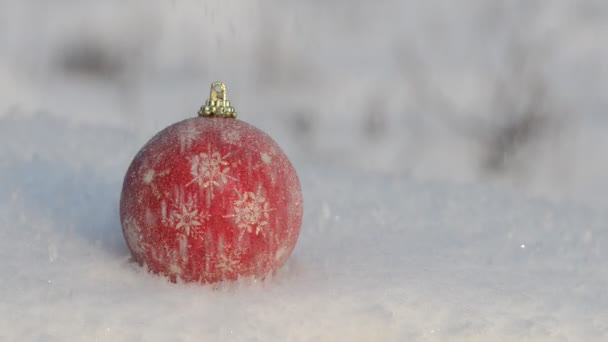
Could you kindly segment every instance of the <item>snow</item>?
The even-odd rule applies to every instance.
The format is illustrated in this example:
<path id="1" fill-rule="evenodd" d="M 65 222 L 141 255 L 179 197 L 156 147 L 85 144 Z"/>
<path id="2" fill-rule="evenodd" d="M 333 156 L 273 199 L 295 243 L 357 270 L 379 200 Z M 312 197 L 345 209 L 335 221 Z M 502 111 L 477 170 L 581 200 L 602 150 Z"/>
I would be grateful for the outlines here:
<path id="1" fill-rule="evenodd" d="M 458 5 L 439 1 L 386 1 L 376 5 L 353 6 L 339 0 L 322 3 L 219 1 L 129 2 L 118 1 L 44 4 L 34 1 L 0 2 L 0 217 L 0 341 L 604 341 L 608 339 L 608 246 L 606 102 L 608 49 L 600 41 L 606 31 L 607 5 L 600 1 L 538 1 L 538 9 L 519 0 L 502 9 L 479 0 L 461 1 Z M 195 115 L 207 96 L 211 81 L 223 80 L 240 118 L 270 133 L 285 150 L 298 170 L 305 199 L 305 219 L 296 250 L 279 274 L 262 282 L 243 281 L 215 286 L 173 284 L 144 270 L 131 261 L 119 224 L 118 207 L 122 178 L 134 154 L 158 131 L 172 123 Z M 541 132 L 489 171 L 494 134 L 513 118 L 507 110 L 526 106 L 530 73 L 519 74 L 508 62 L 511 35 L 533 48 L 524 70 L 540 60 L 548 99 L 542 106 L 553 107 Z M 108 52 L 102 70 L 65 65 L 66 52 L 89 38 Z M 492 82 L 506 75 L 505 98 L 494 100 Z M 361 27 L 371 11 L 388 16 Z"/>

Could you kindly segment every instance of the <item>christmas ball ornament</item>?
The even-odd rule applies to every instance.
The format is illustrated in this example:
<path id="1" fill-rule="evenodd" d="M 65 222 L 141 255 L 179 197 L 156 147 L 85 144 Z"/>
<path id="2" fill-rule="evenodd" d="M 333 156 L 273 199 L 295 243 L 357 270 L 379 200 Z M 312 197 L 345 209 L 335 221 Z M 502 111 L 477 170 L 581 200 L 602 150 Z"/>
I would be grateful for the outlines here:
<path id="1" fill-rule="evenodd" d="M 302 194 L 297 174 L 286 155 L 267 134 L 236 118 L 236 112 L 226 97 L 226 88 L 222 82 L 212 84 L 210 98 L 199 112 L 199 116 L 176 123 L 159 132 L 139 151 L 130 165 L 124 179 L 120 203 L 120 215 L 123 232 L 128 246 L 135 260 L 153 272 L 167 276 L 173 281 L 212 283 L 244 277 L 262 278 L 280 268 L 290 255 L 297 241 L 302 221 Z"/>

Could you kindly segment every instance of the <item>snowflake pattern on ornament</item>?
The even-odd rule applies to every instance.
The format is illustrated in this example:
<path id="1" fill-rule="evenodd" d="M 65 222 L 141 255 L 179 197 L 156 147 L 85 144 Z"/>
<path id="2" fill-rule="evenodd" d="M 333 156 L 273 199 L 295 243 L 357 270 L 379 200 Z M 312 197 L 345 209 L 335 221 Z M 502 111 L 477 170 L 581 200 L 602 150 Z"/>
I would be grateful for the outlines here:
<path id="1" fill-rule="evenodd" d="M 135 219 L 131 217 L 127 217 L 125 220 L 124 225 L 125 236 L 130 246 L 135 254 L 140 254 L 144 249 L 142 238 L 141 228 L 137 223 Z"/>
<path id="2" fill-rule="evenodd" d="M 151 257 L 157 262 L 164 265 L 168 265 L 166 270 L 169 275 L 180 276 L 183 272 L 182 263 L 183 265 L 185 259 L 179 255 L 178 251 L 170 249 L 168 246 L 162 246 L 152 250 Z"/>
<path id="3" fill-rule="evenodd" d="M 220 254 L 220 255 L 217 262 L 216 267 L 220 272 L 225 273 L 230 273 L 236 271 L 238 266 L 239 262 L 236 257 L 232 255 Z"/>
<path id="4" fill-rule="evenodd" d="M 241 193 L 237 192 L 238 199 L 235 203 L 234 214 L 229 216 L 233 218 L 235 223 L 240 230 L 242 235 L 245 232 L 252 233 L 254 230 L 256 235 L 264 234 L 264 229 L 268 224 L 269 214 L 273 209 L 270 208 L 266 198 L 261 195 L 260 190 L 258 193 L 248 192 Z"/>
<path id="5" fill-rule="evenodd" d="M 242 271 L 242 266 L 241 259 L 244 253 L 244 250 L 237 248 L 224 248 L 224 246 L 220 246 L 220 248 L 216 256 L 213 258 L 215 263 L 215 271 L 220 278 L 224 278 L 228 275 L 238 272 Z"/>
<path id="6" fill-rule="evenodd" d="M 222 132 L 222 140 L 227 143 L 230 144 L 235 145 L 239 145 L 240 134 L 238 131 L 234 130 L 226 130 Z"/>
<path id="7" fill-rule="evenodd" d="M 187 236 L 190 236 L 191 231 L 197 230 L 202 225 L 202 221 L 208 217 L 200 215 L 198 210 L 186 205 L 182 207 L 180 212 L 173 212 L 172 214 L 177 222 L 174 229 L 184 231 Z"/>
<path id="8" fill-rule="evenodd" d="M 166 213 L 166 209 L 163 209 L 163 223 L 172 226 L 177 230 L 183 232 L 187 236 L 200 233 L 200 229 L 204 221 L 208 219 L 210 215 L 201 211 L 197 208 L 196 201 L 190 196 L 187 201 L 179 200 L 180 196 L 176 196 L 177 199 L 172 202 L 172 209 L 168 216 Z"/>
<path id="9" fill-rule="evenodd" d="M 234 179 L 228 175 L 230 168 L 226 160 L 229 155 L 221 156 L 219 152 L 209 152 L 207 153 L 200 153 L 199 155 L 195 155 L 191 160 L 191 175 L 193 176 L 193 180 L 189 184 L 196 183 L 203 188 L 210 188 L 212 198 L 214 187 L 218 187 L 227 184 L 228 179 Z"/>

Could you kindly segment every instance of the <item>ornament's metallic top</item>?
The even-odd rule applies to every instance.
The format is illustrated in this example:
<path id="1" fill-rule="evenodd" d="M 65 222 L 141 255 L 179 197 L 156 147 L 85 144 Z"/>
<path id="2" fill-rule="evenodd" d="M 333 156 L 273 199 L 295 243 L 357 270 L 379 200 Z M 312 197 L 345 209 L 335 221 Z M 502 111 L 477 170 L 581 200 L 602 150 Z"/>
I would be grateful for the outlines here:
<path id="1" fill-rule="evenodd" d="M 216 116 L 221 117 L 236 118 L 237 114 L 235 110 L 227 99 L 226 87 L 224 83 L 220 82 L 214 82 L 211 86 L 210 96 L 203 107 L 201 107 L 198 113 L 199 116 L 209 116 L 207 117 Z"/>

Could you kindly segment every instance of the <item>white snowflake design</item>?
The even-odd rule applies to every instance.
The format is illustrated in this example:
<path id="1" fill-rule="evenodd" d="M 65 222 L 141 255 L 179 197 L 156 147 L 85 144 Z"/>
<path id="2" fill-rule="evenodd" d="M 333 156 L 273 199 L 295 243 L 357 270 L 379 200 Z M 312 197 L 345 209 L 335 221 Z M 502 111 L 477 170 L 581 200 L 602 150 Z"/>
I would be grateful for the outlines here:
<path id="1" fill-rule="evenodd" d="M 261 195 L 260 191 L 256 195 L 252 192 L 237 193 L 239 198 L 235 203 L 234 214 L 229 216 L 233 218 L 235 223 L 242 233 L 247 232 L 251 233 L 255 230 L 255 235 L 264 234 L 264 229 L 268 224 L 269 214 L 273 209 L 270 208 L 266 198 Z"/>
<path id="2" fill-rule="evenodd" d="M 219 259 L 217 263 L 216 268 L 222 272 L 231 273 L 229 272 L 234 272 L 237 268 L 239 262 L 238 261 L 234 256 L 224 255 L 226 254 L 221 254 L 218 259 Z"/>
<path id="3" fill-rule="evenodd" d="M 124 222 L 124 228 L 126 240 L 128 241 L 129 245 L 132 249 L 135 254 L 140 254 L 144 249 L 143 245 L 141 228 L 137 223 L 135 219 L 131 217 L 127 217 Z"/>
<path id="4" fill-rule="evenodd" d="M 171 249 L 167 246 L 160 246 L 156 249 L 152 249 L 152 258 L 159 263 L 163 265 L 167 265 L 167 270 L 168 274 L 178 276 L 182 274 L 183 272 L 182 266 L 185 261 L 184 257 L 180 257 L 178 251 Z"/>
<path id="5" fill-rule="evenodd" d="M 239 271 L 241 267 L 240 259 L 244 251 L 239 249 L 233 249 L 228 253 L 226 248 L 220 247 L 219 253 L 215 258 L 216 262 L 215 269 L 223 275 Z"/>
<path id="6" fill-rule="evenodd" d="M 193 180 L 187 184 L 197 183 L 201 188 L 210 188 L 212 198 L 213 192 L 214 187 L 218 187 L 227 184 L 228 179 L 234 179 L 228 175 L 230 168 L 228 163 L 226 160 L 229 154 L 223 156 L 218 152 L 210 152 L 210 146 L 209 148 L 209 152 L 196 155 L 191 159 L 191 175 L 193 176 Z"/>
<path id="7" fill-rule="evenodd" d="M 180 200 L 180 196 L 176 196 L 177 199 L 172 202 L 172 209 L 168 216 L 164 211 L 163 214 L 163 223 L 174 227 L 174 229 L 181 231 L 187 236 L 189 236 L 200 233 L 204 220 L 205 222 L 210 216 L 210 215 L 201 211 L 197 208 L 195 199 L 189 197 L 187 201 Z"/>
<path id="8" fill-rule="evenodd" d="M 186 205 L 181 207 L 181 211 L 176 211 L 172 213 L 178 223 L 174 226 L 176 230 L 181 230 L 185 232 L 187 236 L 190 236 L 190 232 L 198 229 L 202 224 L 201 219 L 199 216 L 199 211 Z"/>
<path id="9" fill-rule="evenodd" d="M 230 144 L 234 145 L 238 145 L 239 140 L 240 138 L 240 134 L 238 131 L 234 130 L 226 130 L 222 132 L 222 140 L 227 143 Z"/>

